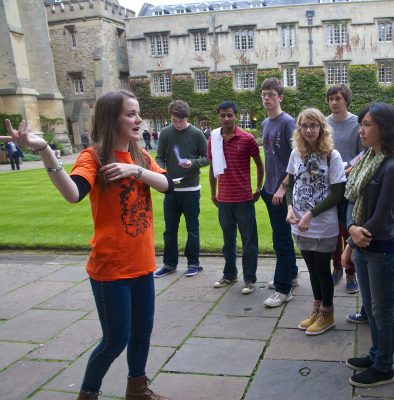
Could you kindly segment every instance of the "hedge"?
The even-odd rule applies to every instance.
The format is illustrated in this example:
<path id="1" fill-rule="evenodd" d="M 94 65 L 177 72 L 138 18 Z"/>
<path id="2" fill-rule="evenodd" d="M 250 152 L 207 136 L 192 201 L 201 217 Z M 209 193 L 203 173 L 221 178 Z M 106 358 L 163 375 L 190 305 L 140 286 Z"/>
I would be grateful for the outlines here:
<path id="1" fill-rule="evenodd" d="M 208 119 L 211 127 L 217 126 L 216 106 L 224 100 L 230 100 L 237 103 L 239 110 L 248 110 L 255 120 L 257 130 L 266 114 L 261 104 L 260 93 L 260 87 L 263 80 L 268 77 L 274 77 L 281 78 L 281 71 L 277 69 L 257 71 L 255 90 L 234 91 L 232 73 L 209 74 L 209 93 L 196 93 L 194 89 L 194 82 L 191 76 L 172 76 L 172 96 L 157 97 L 151 95 L 149 79 L 130 79 L 130 86 L 139 99 L 141 106 L 141 114 L 144 119 L 168 118 L 168 104 L 175 99 L 181 99 L 187 102 L 191 109 L 191 121 L 197 121 L 202 118 Z M 304 107 L 311 106 L 320 109 L 325 115 L 329 114 L 329 109 L 325 99 L 325 95 L 328 87 L 325 82 L 325 74 L 323 68 L 312 67 L 297 69 L 297 88 L 285 88 L 285 93 L 282 104 L 282 109 L 296 117 Z M 373 101 L 382 101 L 394 103 L 394 84 L 387 86 L 380 85 L 377 80 L 377 69 L 375 65 L 349 65 L 349 85 L 353 93 L 353 101 L 350 107 L 350 111 L 357 114 L 368 104 Z"/>

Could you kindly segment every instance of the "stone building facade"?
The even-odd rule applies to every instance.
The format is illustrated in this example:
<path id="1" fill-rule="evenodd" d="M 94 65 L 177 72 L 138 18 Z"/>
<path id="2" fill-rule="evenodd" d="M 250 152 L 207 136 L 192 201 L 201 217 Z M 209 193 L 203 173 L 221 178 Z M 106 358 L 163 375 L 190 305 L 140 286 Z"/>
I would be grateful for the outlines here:
<path id="1" fill-rule="evenodd" d="M 327 84 L 348 83 L 348 68 L 350 64 L 377 64 L 379 82 L 386 85 L 391 83 L 394 66 L 394 51 L 393 32 L 394 8 L 392 0 L 360 0 L 348 1 L 312 0 L 307 4 L 294 4 L 297 0 L 292 0 L 293 4 L 273 5 L 268 0 L 256 8 L 210 9 L 210 2 L 199 4 L 200 9 L 180 11 L 181 6 L 172 8 L 164 6 L 154 8 L 145 6 L 141 12 L 149 10 L 151 16 L 138 17 L 127 22 L 127 38 L 130 80 L 149 79 L 152 96 L 171 96 L 171 82 L 174 77 L 193 77 L 196 92 L 209 92 L 208 75 L 214 73 L 232 74 L 234 90 L 255 90 L 257 71 L 274 68 L 281 69 L 284 86 L 297 86 L 297 67 L 319 67 L 324 70 Z M 159 128 L 163 121 L 155 121 Z M 201 4 L 207 5 L 202 12 Z M 160 13 L 164 9 L 168 13 Z"/>
<path id="2" fill-rule="evenodd" d="M 93 109 L 96 98 L 106 91 L 124 88 L 128 88 L 128 79 L 129 71 L 125 31 L 125 20 L 135 16 L 134 12 L 119 5 L 117 0 L 81 0 L 77 2 L 72 0 L 64 0 L 60 2 L 52 0 L 46 0 L 46 12 L 58 86 L 64 97 L 64 105 L 68 131 L 76 147 L 81 145 L 81 133 L 85 130 L 90 131 Z"/>
<path id="3" fill-rule="evenodd" d="M 56 125 L 55 130 L 59 141 L 63 143 L 66 153 L 71 151 L 70 145 L 66 131 L 63 103 L 63 97 L 57 85 L 55 70 L 46 23 L 45 10 L 42 0 L 1 0 L 0 6 L 0 112 L 6 114 L 21 114 L 29 123 L 32 130 L 41 132 L 40 116 L 64 121 Z"/>

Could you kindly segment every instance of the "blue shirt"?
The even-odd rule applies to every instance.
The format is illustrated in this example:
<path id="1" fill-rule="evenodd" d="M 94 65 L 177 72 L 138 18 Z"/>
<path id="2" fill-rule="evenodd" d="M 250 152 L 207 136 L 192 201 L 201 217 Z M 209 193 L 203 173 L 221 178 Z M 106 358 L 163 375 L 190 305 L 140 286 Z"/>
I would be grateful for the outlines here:
<path id="1" fill-rule="evenodd" d="M 265 157 L 265 178 L 264 188 L 267 193 L 274 194 L 285 177 L 290 154 L 292 150 L 292 137 L 296 124 L 294 119 L 288 114 L 284 112 L 274 118 L 266 118 L 262 123 L 262 131 L 263 145 Z"/>

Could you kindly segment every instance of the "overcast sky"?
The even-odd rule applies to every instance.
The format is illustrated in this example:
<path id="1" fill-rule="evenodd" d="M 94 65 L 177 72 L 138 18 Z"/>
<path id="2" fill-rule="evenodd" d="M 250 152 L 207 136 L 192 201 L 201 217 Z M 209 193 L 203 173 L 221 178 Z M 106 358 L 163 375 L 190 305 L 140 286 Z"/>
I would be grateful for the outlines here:
<path id="1" fill-rule="evenodd" d="M 179 0 L 154 0 L 150 1 L 136 0 L 119 0 L 119 3 L 123 6 L 132 10 L 135 11 L 137 17 L 139 13 L 141 8 L 144 3 L 147 3 L 155 5 L 171 5 L 189 3 L 194 3 L 199 1 L 197 0 L 193 1 L 183 0 L 185 1 Z"/>

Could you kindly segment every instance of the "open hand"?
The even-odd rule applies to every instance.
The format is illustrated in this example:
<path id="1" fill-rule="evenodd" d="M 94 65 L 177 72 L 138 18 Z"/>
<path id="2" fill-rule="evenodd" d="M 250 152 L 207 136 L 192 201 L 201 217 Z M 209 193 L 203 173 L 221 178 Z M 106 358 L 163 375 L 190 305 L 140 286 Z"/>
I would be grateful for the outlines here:
<path id="1" fill-rule="evenodd" d="M 34 151 L 34 150 L 41 149 L 45 146 L 46 142 L 44 139 L 32 133 L 30 128 L 24 119 L 20 124 L 18 130 L 14 129 L 9 119 L 5 119 L 5 124 L 7 131 L 10 137 L 1 136 L 1 140 L 8 140 L 4 138 L 6 138 L 20 145 L 30 148 Z"/>

